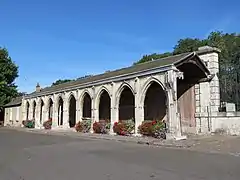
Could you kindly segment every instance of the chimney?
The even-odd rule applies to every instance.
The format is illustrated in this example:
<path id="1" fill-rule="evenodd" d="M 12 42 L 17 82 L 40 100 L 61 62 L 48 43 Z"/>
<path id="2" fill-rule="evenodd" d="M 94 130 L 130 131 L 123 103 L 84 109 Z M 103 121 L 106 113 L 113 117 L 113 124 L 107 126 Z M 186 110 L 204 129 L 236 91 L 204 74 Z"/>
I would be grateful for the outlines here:
<path id="1" fill-rule="evenodd" d="M 36 92 L 40 92 L 41 91 L 41 87 L 40 87 L 39 83 L 37 83 L 36 88 Z"/>

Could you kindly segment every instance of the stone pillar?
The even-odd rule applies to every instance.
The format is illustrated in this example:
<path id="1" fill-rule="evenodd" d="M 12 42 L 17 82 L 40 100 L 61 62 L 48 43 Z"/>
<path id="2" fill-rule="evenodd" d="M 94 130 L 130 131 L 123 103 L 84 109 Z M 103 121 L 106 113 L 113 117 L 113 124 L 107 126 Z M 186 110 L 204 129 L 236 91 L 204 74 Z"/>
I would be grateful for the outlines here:
<path id="1" fill-rule="evenodd" d="M 29 107 L 29 111 L 28 120 L 32 120 L 33 118 L 33 105 L 32 101 L 28 103 L 30 104 Z"/>
<path id="2" fill-rule="evenodd" d="M 63 128 L 67 129 L 68 127 L 69 129 L 69 103 L 66 98 L 66 96 L 63 100 Z"/>
<path id="3" fill-rule="evenodd" d="M 52 123 L 52 128 L 57 128 L 58 126 L 58 103 L 55 97 L 53 97 L 53 107 L 51 108 L 53 108 Z M 49 111 L 49 107 L 46 108 L 48 108 L 47 112 L 48 112 Z M 47 114 L 48 117 L 48 113 Z"/>
<path id="4" fill-rule="evenodd" d="M 118 122 L 119 119 L 118 114 L 119 116 L 118 110 L 118 106 L 116 102 L 116 92 L 115 83 L 113 83 L 111 85 L 112 87 L 112 91 L 110 97 L 111 95 L 111 113 L 110 111 L 111 115 L 111 122 L 110 131 L 109 133 L 113 135 L 115 134 L 113 130 L 114 123 L 117 122 Z"/>
<path id="5" fill-rule="evenodd" d="M 80 114 L 80 105 L 79 98 L 77 98 L 76 101 L 76 120 L 75 120 L 77 124 L 79 122 L 81 117 Z M 77 97 L 78 97 L 78 96 L 77 95 Z"/>
<path id="6" fill-rule="evenodd" d="M 38 102 L 36 103 L 35 114 L 35 128 L 40 129 L 41 128 L 40 119 L 40 103 Z"/>
<path id="7" fill-rule="evenodd" d="M 182 136 L 181 129 L 180 114 L 178 113 L 177 92 L 177 79 L 178 77 L 182 77 L 182 73 L 178 74 L 179 73 L 177 70 L 173 69 L 171 70 L 169 70 L 166 74 L 167 95 L 168 113 L 168 126 L 169 134 L 167 134 L 167 138 L 171 138 L 180 139 L 187 138 Z"/>
<path id="8" fill-rule="evenodd" d="M 135 136 L 139 136 L 138 132 L 138 128 L 144 120 L 144 110 L 143 106 L 144 102 L 142 104 L 141 100 L 140 87 L 140 83 L 138 78 L 136 78 L 135 81 L 135 85 L 134 89 L 135 93 Z"/>
<path id="9" fill-rule="evenodd" d="M 92 94 L 92 98 L 91 107 L 92 105 L 91 114 L 91 124 L 90 133 L 94 133 L 93 128 L 93 124 L 96 120 L 96 115 L 95 117 L 96 113 L 96 110 L 95 105 L 96 97 L 95 88 L 93 85 L 92 90 L 93 93 Z"/>
<path id="10" fill-rule="evenodd" d="M 98 100 L 96 96 L 94 96 L 93 101 L 94 102 L 93 106 L 94 104 L 93 108 L 94 112 L 93 110 L 94 116 L 94 122 L 92 123 L 96 122 L 99 122 L 99 107 L 97 102 L 99 102 L 99 98 Z"/>

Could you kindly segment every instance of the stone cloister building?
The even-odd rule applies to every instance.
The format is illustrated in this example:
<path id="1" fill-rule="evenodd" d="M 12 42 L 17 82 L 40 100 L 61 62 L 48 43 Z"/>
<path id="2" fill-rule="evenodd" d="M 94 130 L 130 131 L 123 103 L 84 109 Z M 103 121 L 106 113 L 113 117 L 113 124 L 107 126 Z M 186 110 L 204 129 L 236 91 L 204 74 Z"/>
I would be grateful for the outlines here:
<path id="1" fill-rule="evenodd" d="M 199 48 L 196 52 L 185 53 L 121 69 L 58 85 L 41 89 L 37 84 L 36 91 L 23 97 L 21 104 L 20 120 L 35 119 L 35 128 L 41 128 L 44 121 L 51 118 L 53 122 L 52 128 L 73 128 L 77 122 L 89 118 L 93 122 L 108 118 L 111 122 L 111 127 L 110 131 L 113 132 L 113 123 L 122 120 L 135 119 L 135 132 L 137 135 L 138 126 L 145 120 L 164 120 L 167 124 L 169 134 L 175 137 L 181 136 L 183 132 L 190 132 L 197 133 L 200 126 L 203 126 L 205 122 L 201 120 L 201 115 L 208 111 L 217 112 L 220 104 L 219 81 L 217 75 L 219 70 L 218 57 L 219 50 L 208 46 Z"/>

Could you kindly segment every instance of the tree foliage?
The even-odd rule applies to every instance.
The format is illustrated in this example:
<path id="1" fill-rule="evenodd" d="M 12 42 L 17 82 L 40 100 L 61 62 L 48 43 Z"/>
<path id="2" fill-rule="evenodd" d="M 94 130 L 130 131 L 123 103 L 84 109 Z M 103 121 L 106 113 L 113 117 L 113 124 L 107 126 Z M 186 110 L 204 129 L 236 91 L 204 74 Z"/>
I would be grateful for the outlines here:
<path id="1" fill-rule="evenodd" d="M 91 75 L 86 75 L 81 77 L 80 77 L 76 79 L 62 79 L 64 80 L 60 79 L 58 80 L 53 83 L 52 82 L 52 86 L 58 85 L 61 84 L 72 81 L 77 80 L 83 79 L 93 76 Z"/>
<path id="2" fill-rule="evenodd" d="M 168 52 L 161 54 L 154 53 L 150 55 L 144 55 L 138 62 L 134 63 L 134 65 L 150 61 L 163 58 L 173 55 L 172 53 Z"/>
<path id="3" fill-rule="evenodd" d="M 1 48 L 0 46 L 0 110 L 2 109 L 3 105 L 4 105 L 10 101 L 10 100 L 18 95 L 17 88 L 17 87 L 14 82 L 15 80 L 18 76 L 18 66 L 14 63 L 9 55 L 7 49 L 5 48 Z"/>
<path id="4" fill-rule="evenodd" d="M 219 74 L 221 99 L 223 101 L 237 103 L 235 104 L 240 105 L 240 65 L 240 35 L 236 33 L 225 33 L 217 31 L 210 33 L 208 37 L 204 39 L 190 38 L 180 39 L 174 47 L 173 52 L 161 54 L 144 55 L 138 62 L 134 63 L 135 65 L 141 63 L 157 59 L 164 57 L 182 53 L 196 51 L 200 47 L 206 45 L 219 48 L 222 51 L 219 55 Z"/>
<path id="5" fill-rule="evenodd" d="M 58 79 L 60 80 L 56 80 L 56 81 L 52 83 L 52 86 L 58 85 L 64 83 L 72 81 L 71 79 L 62 79 L 64 80 Z"/>

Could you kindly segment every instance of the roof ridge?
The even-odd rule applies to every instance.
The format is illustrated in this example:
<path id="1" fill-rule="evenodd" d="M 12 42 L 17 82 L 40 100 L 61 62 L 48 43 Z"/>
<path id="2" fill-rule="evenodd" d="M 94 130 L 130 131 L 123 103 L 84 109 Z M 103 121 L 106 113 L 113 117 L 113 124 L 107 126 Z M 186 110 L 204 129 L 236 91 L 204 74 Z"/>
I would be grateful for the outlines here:
<path id="1" fill-rule="evenodd" d="M 193 53 L 191 52 L 184 52 L 186 53 L 182 53 L 173 55 L 170 56 L 157 59 L 156 59 L 152 61 L 149 61 L 137 64 L 125 67 L 113 70 L 110 70 L 110 72 L 105 72 L 97 74 L 94 75 L 89 77 L 83 78 L 83 79 L 87 79 L 92 77 L 95 76 L 101 75 L 113 72 L 122 70 L 133 67 L 134 66 L 140 66 L 144 65 L 148 63 L 152 63 L 153 61 L 157 61 L 163 60 L 174 57 L 180 56 L 184 54 Z M 56 87 L 61 87 L 61 85 L 65 85 L 73 82 L 81 81 L 82 79 L 76 79 L 72 80 L 68 82 L 62 83 L 57 85 L 49 86 L 42 89 L 53 87 L 53 86 Z"/>
<path id="2" fill-rule="evenodd" d="M 28 97 L 34 96 L 39 94 L 46 94 L 57 91 L 63 91 L 68 88 L 74 87 L 80 85 L 85 85 L 96 82 L 101 81 L 112 78 L 122 76 L 136 72 L 140 72 L 146 70 L 155 69 L 153 68 L 167 66 L 173 64 L 177 61 L 184 58 L 189 54 L 192 54 L 192 52 L 187 52 L 185 53 L 184 53 L 173 55 L 166 57 L 147 62 L 129 66 L 118 69 L 112 70 L 112 71 L 94 75 L 92 76 L 81 79 L 76 79 L 69 82 L 63 83 L 58 85 L 46 87 L 42 89 L 39 93 L 34 92 L 30 93 Z"/>

